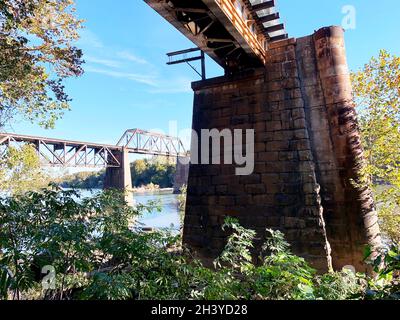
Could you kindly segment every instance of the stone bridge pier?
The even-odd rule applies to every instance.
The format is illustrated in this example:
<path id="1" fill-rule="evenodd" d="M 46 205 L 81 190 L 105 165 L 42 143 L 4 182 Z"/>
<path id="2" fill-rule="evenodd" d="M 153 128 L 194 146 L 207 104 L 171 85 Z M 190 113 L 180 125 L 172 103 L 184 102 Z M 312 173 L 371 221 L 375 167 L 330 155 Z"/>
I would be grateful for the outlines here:
<path id="1" fill-rule="evenodd" d="M 177 160 L 176 168 L 176 172 L 174 178 L 174 183 L 173 187 L 174 191 L 175 194 L 180 193 L 182 187 L 188 183 L 189 167 L 190 157 L 178 157 Z"/>
<path id="2" fill-rule="evenodd" d="M 119 167 L 107 167 L 104 182 L 104 189 L 108 190 L 109 189 L 124 190 L 126 193 L 125 197 L 128 204 L 133 204 L 133 200 L 132 196 L 129 192 L 132 188 L 132 182 L 130 165 L 129 158 L 129 154 L 128 150 L 124 148 L 122 151 L 112 151 L 114 156 L 119 162 L 122 165 Z"/>
<path id="3" fill-rule="evenodd" d="M 352 265 L 359 271 L 366 271 L 363 254 L 366 245 L 378 246 L 380 242 L 377 218 L 370 190 L 357 188 L 351 181 L 358 179 L 363 161 L 363 152 L 360 141 L 344 44 L 344 31 L 339 27 L 327 27 L 310 36 L 271 43 L 267 52 L 267 62 L 265 67 L 226 76 L 193 83 L 194 97 L 193 127 L 201 141 L 200 129 L 255 129 L 255 170 L 250 176 L 236 176 L 234 165 L 190 165 L 187 203 L 184 230 L 184 243 L 193 249 L 205 260 L 213 259 L 220 253 L 226 242 L 226 234 L 220 230 L 226 216 L 237 217 L 244 226 L 257 231 L 260 245 L 266 228 L 278 229 L 284 232 L 295 253 L 303 257 L 322 273 L 332 267 L 337 270 L 346 265 Z"/>
<path id="4" fill-rule="evenodd" d="M 128 192 L 132 190 L 132 183 L 131 170 L 129 158 L 129 151 L 125 148 L 121 151 L 112 151 L 114 156 L 119 162 L 122 165 L 119 167 L 107 167 L 104 182 L 104 189 L 109 189 L 124 190 L 127 192 L 126 199 L 129 205 L 133 203 L 132 195 Z M 174 193 L 179 193 L 183 185 L 187 185 L 188 179 L 189 169 L 189 165 L 190 157 L 177 157 L 176 172 L 174 178 L 174 186 L 173 184 Z"/>

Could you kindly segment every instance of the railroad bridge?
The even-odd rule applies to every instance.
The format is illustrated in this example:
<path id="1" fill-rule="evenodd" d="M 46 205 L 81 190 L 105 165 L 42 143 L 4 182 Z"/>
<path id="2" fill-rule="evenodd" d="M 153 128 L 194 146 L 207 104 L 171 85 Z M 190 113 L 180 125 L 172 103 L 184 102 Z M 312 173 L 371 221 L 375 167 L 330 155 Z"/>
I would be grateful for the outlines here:
<path id="1" fill-rule="evenodd" d="M 344 31 L 339 27 L 327 27 L 301 38 L 289 38 L 281 21 L 275 1 L 251 0 L 143 0 L 226 70 L 224 76 L 192 83 L 194 94 L 193 129 L 200 134 L 201 129 L 255 129 L 255 170 L 251 176 L 236 176 L 233 165 L 190 165 L 187 203 L 184 230 L 184 242 L 205 260 L 212 259 L 222 251 L 226 238 L 220 227 L 227 215 L 236 216 L 243 225 L 257 231 L 260 239 L 266 228 L 280 229 L 285 233 L 295 253 L 301 255 L 320 271 L 352 265 L 361 271 L 365 269 L 363 258 L 364 247 L 368 244 L 375 247 L 381 243 L 375 209 L 370 190 L 356 187 L 352 180 L 357 181 L 364 159 L 357 122 L 345 50 Z"/>
<path id="2" fill-rule="evenodd" d="M 225 70 L 224 76 L 200 81 L 192 83 L 194 93 L 193 128 L 203 147 L 201 129 L 252 129 L 255 133 L 255 171 L 249 176 L 238 176 L 233 164 L 190 164 L 183 241 L 205 261 L 215 258 L 225 246 L 226 234 L 220 229 L 226 216 L 236 216 L 244 226 L 257 231 L 260 244 L 266 228 L 278 229 L 284 232 L 295 253 L 303 257 L 321 272 L 333 268 L 338 270 L 347 265 L 353 265 L 359 272 L 366 269 L 363 259 L 364 246 L 370 245 L 374 248 L 381 244 L 376 212 L 370 189 L 356 187 L 364 160 L 346 57 L 343 28 L 337 27 L 325 27 L 308 36 L 292 39 L 287 34 L 274 1 L 252 0 L 143 0 Z M 107 166 L 106 187 L 130 188 L 130 176 L 127 155 L 133 153 L 187 157 L 179 139 L 150 133 L 142 130 L 128 130 L 115 146 L 0 133 L 0 149 L 14 143 L 28 142 L 34 144 L 42 160 L 53 166 Z M 202 150 L 195 150 L 200 158 Z"/>
<path id="3" fill-rule="evenodd" d="M 186 151 L 182 142 L 179 138 L 139 129 L 130 129 L 125 132 L 116 145 L 112 145 L 78 141 L 12 134 L 14 133 L 0 133 L 0 156 L 4 156 L 10 146 L 17 147 L 27 143 L 34 146 L 42 166 L 59 167 L 100 168 L 106 168 L 106 172 L 104 184 L 104 189 L 132 190 L 132 182 L 129 158 L 129 154 L 137 154 L 170 157 L 171 158 L 177 158 L 176 165 L 176 173 L 174 179 L 174 191 L 179 191 L 180 187 L 187 183 L 188 167 L 188 158 L 191 155 Z M 127 196 L 127 201 L 132 198 Z"/>

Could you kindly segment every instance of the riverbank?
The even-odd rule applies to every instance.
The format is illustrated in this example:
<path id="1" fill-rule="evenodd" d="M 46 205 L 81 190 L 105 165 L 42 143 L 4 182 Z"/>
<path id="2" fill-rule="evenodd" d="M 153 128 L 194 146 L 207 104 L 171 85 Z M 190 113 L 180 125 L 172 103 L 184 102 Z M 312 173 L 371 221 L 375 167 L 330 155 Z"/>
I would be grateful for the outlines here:
<path id="1" fill-rule="evenodd" d="M 127 191 L 134 193 L 132 194 L 168 194 L 173 193 L 174 189 L 172 188 L 149 188 L 145 186 L 141 187 L 135 188 L 133 188 Z"/>

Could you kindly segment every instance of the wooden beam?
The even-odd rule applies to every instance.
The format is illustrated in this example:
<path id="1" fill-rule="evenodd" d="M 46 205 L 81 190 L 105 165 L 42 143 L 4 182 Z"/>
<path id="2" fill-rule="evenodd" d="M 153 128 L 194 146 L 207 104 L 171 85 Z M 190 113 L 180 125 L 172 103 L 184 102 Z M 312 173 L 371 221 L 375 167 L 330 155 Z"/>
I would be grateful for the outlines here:
<path id="1" fill-rule="evenodd" d="M 209 42 L 225 43 L 235 43 L 235 41 L 231 39 L 214 38 L 207 38 L 206 40 Z"/>
<path id="2" fill-rule="evenodd" d="M 276 25 L 268 27 L 267 27 L 264 29 L 266 33 L 276 32 L 277 31 L 284 30 L 284 28 L 285 28 L 283 23 Z"/>
<path id="3" fill-rule="evenodd" d="M 222 49 L 231 48 L 233 45 L 236 49 L 236 47 L 235 43 L 230 43 L 230 44 L 219 47 L 214 49 L 214 51 L 220 50 Z"/>
<path id="4" fill-rule="evenodd" d="M 275 13 L 271 14 L 265 16 L 261 17 L 260 16 L 258 20 L 262 23 L 264 23 L 279 19 L 280 19 L 280 14 L 278 13 Z"/>
<path id="5" fill-rule="evenodd" d="M 270 38 L 270 41 L 273 42 L 287 39 L 288 38 L 288 34 L 284 34 L 282 35 L 281 35 L 273 37 Z"/>
<path id="6" fill-rule="evenodd" d="M 252 6 L 252 11 L 256 12 L 259 11 L 270 8 L 275 7 L 275 1 L 273 0 L 269 1 L 268 1 L 255 5 Z"/>
<path id="7" fill-rule="evenodd" d="M 208 9 L 192 8 L 178 8 L 176 7 L 172 9 L 177 12 L 197 13 L 203 13 L 208 14 L 209 12 L 209 10 Z"/>

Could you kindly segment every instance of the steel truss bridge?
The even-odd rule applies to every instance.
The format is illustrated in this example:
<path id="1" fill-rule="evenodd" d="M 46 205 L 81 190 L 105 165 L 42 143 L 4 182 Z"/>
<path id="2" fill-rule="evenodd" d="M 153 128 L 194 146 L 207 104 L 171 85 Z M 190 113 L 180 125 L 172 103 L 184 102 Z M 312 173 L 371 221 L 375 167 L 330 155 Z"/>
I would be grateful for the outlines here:
<path id="1" fill-rule="evenodd" d="M 81 167 L 94 168 L 98 167 L 117 168 L 122 166 L 120 154 L 124 152 L 137 154 L 161 156 L 172 157 L 187 157 L 189 154 L 185 149 L 180 139 L 178 138 L 138 129 L 132 129 L 126 131 L 116 145 L 99 144 L 95 143 L 66 140 L 14 134 L 10 133 L 0 133 L 0 158 L 5 156 L 10 147 L 14 147 L 18 148 L 25 144 L 31 144 L 35 149 L 40 159 L 41 164 L 45 166 L 60 167 Z"/>

